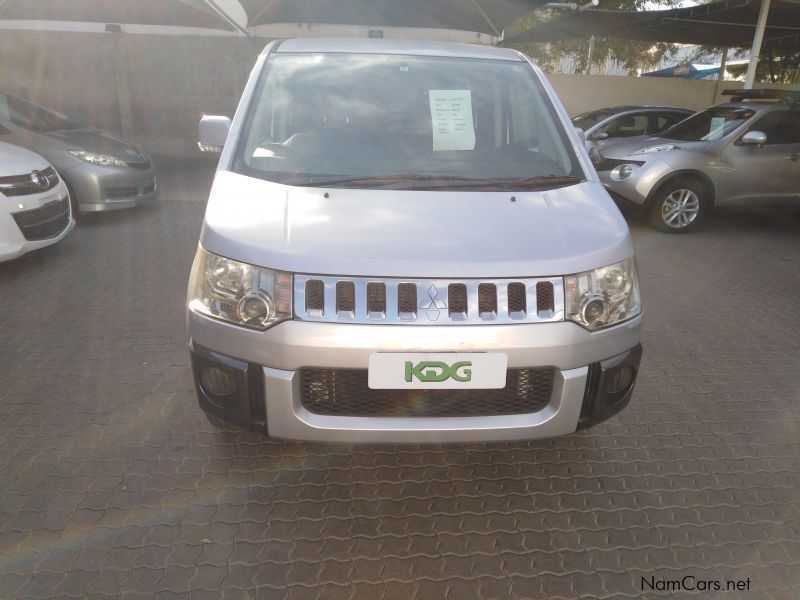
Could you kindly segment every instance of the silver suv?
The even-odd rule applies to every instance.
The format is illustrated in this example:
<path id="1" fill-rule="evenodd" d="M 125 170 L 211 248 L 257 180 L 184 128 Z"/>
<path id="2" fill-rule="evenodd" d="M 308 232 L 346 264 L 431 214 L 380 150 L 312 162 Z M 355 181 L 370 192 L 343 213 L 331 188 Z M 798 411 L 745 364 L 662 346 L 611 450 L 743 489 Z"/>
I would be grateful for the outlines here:
<path id="1" fill-rule="evenodd" d="M 200 126 L 200 147 L 221 153 L 188 290 L 188 331 L 198 399 L 214 424 L 226 422 L 281 438 L 349 442 L 445 442 L 519 439 L 566 434 L 609 418 L 628 404 L 639 367 L 642 314 L 634 253 L 627 225 L 596 176 L 575 130 L 540 70 L 517 51 L 467 45 L 379 40 L 305 39 L 271 43 L 259 57 L 232 124 L 226 117 L 205 117 Z"/>
<path id="2" fill-rule="evenodd" d="M 800 117 L 797 94 L 780 90 L 730 90 L 723 93 L 734 96 L 733 102 L 717 105 L 698 113 L 656 136 L 614 143 L 603 147 L 595 165 L 604 184 L 619 203 L 647 216 L 652 226 L 667 233 L 684 233 L 696 228 L 711 207 L 780 205 L 800 207 Z"/>

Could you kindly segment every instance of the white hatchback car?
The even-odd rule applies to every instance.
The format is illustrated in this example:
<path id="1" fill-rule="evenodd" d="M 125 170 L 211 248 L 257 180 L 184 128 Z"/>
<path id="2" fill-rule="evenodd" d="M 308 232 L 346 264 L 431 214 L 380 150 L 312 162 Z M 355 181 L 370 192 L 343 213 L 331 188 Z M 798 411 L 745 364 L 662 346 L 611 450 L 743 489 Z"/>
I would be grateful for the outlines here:
<path id="1" fill-rule="evenodd" d="M 628 405 L 639 368 L 642 315 L 633 245 L 624 219 L 599 181 L 574 128 L 543 74 L 523 55 L 510 49 L 417 41 L 305 39 L 271 43 L 259 57 L 233 122 L 223 117 L 206 117 L 200 125 L 200 143 L 207 150 L 223 148 L 207 210 L 188 292 L 188 327 L 199 404 L 210 417 L 281 438 L 349 442 L 447 442 L 519 439 L 567 434 L 605 420 Z"/>
<path id="2" fill-rule="evenodd" d="M 52 166 L 41 156 L 20 147 L 0 142 L 0 262 L 13 259 L 31 251 L 58 243 L 66 237 L 75 226 L 71 213 L 69 196 L 66 186 Z"/>

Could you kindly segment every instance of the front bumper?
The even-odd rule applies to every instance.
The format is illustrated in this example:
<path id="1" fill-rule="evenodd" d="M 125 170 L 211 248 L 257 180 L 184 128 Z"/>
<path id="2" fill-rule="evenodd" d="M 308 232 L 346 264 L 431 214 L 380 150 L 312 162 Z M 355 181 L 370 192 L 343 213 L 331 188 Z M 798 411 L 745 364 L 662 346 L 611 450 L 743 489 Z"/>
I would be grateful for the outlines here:
<path id="1" fill-rule="evenodd" d="M 56 244 L 68 236 L 75 226 L 75 222 L 70 212 L 68 200 L 66 209 L 68 214 L 63 216 L 64 224 L 59 226 L 58 230 L 35 239 L 27 239 L 14 217 L 14 214 L 33 212 L 50 203 L 63 200 L 68 197 L 67 189 L 62 180 L 55 188 L 44 193 L 8 198 L 0 195 L 0 262 L 12 260 L 32 251 Z M 47 218 L 48 223 L 54 219 Z"/>
<path id="2" fill-rule="evenodd" d="M 629 178 L 617 182 L 610 177 L 611 170 L 598 171 L 598 175 L 602 183 L 610 194 L 618 203 L 629 208 L 643 210 L 647 202 L 659 183 L 673 170 L 671 166 L 660 160 L 651 158 L 641 165 L 633 167 L 633 171 Z M 614 159 L 621 163 L 625 159 Z"/>
<path id="3" fill-rule="evenodd" d="M 287 321 L 263 333 L 233 326 L 189 312 L 188 323 L 195 382 L 201 407 L 213 416 L 274 437 L 307 441 L 389 443 L 436 443 L 531 439 L 567 434 L 602 421 L 623 409 L 630 399 L 641 353 L 639 345 L 642 317 L 593 334 L 572 323 L 431 327 L 327 324 Z M 299 369 L 306 367 L 321 367 L 335 369 L 366 369 L 372 352 L 454 352 L 504 352 L 508 357 L 508 368 L 554 367 L 555 373 L 550 401 L 543 409 L 531 414 L 472 417 L 370 417 L 318 415 L 307 410 L 301 401 Z M 198 380 L 203 367 L 217 366 L 227 370 L 236 381 L 237 391 L 234 401 L 222 404 L 206 393 Z M 625 391 L 606 402 L 604 392 L 608 374 L 621 366 L 633 368 L 633 379 Z"/>
<path id="4" fill-rule="evenodd" d="M 151 162 L 150 168 L 141 170 L 131 167 L 116 167 L 93 165 L 89 163 L 82 163 L 61 172 L 62 176 L 76 197 L 81 212 L 101 212 L 131 208 L 157 200 L 159 193 L 155 169 Z"/>

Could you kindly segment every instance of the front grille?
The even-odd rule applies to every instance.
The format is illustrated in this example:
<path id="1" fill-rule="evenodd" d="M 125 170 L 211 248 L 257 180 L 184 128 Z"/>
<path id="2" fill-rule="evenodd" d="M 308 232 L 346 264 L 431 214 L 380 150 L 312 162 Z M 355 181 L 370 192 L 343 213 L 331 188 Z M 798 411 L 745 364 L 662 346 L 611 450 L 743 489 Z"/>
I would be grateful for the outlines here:
<path id="1" fill-rule="evenodd" d="M 449 314 L 452 319 L 454 315 L 460 315 L 460 319 L 465 319 L 468 311 L 468 302 L 466 285 L 464 284 L 455 283 L 448 286 L 448 304 Z"/>
<path id="2" fill-rule="evenodd" d="M 297 274 L 294 279 L 294 296 L 295 316 L 298 320 L 337 323 L 362 323 L 436 325 L 530 323 L 564 321 L 564 301 L 563 280 L 559 277 L 518 279 L 466 280 L 336 277 Z"/>
<path id="3" fill-rule="evenodd" d="M 331 369 L 305 368 L 300 370 L 301 403 L 309 411 L 316 414 L 334 416 L 397 417 L 460 417 L 510 415 L 535 413 L 546 407 L 552 396 L 554 368 L 542 368 L 508 369 L 505 387 L 501 389 L 437 390 L 411 389 L 369 389 L 368 384 L 368 371 L 356 369 Z"/>
<path id="4" fill-rule="evenodd" d="M 381 318 L 385 316 L 386 308 L 386 288 L 383 283 L 373 282 L 367 283 L 367 313 L 374 318 Z"/>
<path id="5" fill-rule="evenodd" d="M 349 281 L 341 281 L 337 283 L 336 290 L 337 294 L 336 299 L 337 309 L 337 313 L 351 314 L 354 313 L 355 307 L 355 294 L 354 283 Z"/>
<path id="6" fill-rule="evenodd" d="M 28 174 L 0 177 L 0 192 L 8 197 L 13 197 L 31 195 L 45 192 L 54 188 L 59 183 L 59 178 L 53 167 L 48 167 L 40 171 L 35 171 Z"/>
<path id="7" fill-rule="evenodd" d="M 69 200 L 66 196 L 63 200 L 50 202 L 37 209 L 29 210 L 12 214 L 26 241 L 34 241 L 52 238 L 60 234 L 67 227 L 69 220 Z"/>
<path id="8" fill-rule="evenodd" d="M 537 310 L 540 314 L 548 311 L 552 311 L 554 307 L 554 292 L 552 283 L 548 282 L 539 282 L 536 287 L 537 305 Z"/>
<path id="9" fill-rule="evenodd" d="M 526 292 L 524 284 L 518 283 L 511 283 L 508 287 L 508 310 L 511 315 L 518 314 L 524 317 L 524 316 L 527 311 L 527 305 Z"/>
<path id="10" fill-rule="evenodd" d="M 496 285 L 489 283 L 481 283 L 478 287 L 478 294 L 479 314 L 481 318 L 490 319 L 494 319 L 497 312 L 497 298 Z"/>
<path id="11" fill-rule="evenodd" d="M 116 199 L 133 198 L 150 194 L 155 190 L 155 183 L 153 182 L 143 186 L 134 186 L 114 187 L 106 188 L 105 193 L 107 199 Z"/>

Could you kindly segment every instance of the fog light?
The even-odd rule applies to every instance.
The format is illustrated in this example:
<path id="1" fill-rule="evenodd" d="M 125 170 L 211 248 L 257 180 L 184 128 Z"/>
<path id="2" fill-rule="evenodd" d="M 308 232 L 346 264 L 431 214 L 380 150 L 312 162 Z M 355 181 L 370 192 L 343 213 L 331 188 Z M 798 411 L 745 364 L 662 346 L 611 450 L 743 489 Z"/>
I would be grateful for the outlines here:
<path id="1" fill-rule="evenodd" d="M 208 366 L 202 368 L 200 375 L 200 383 L 203 389 L 208 393 L 214 396 L 224 397 L 233 394 L 236 390 L 236 383 L 228 372 L 215 366 Z"/>
<path id="2" fill-rule="evenodd" d="M 616 181 L 620 181 L 626 179 L 632 175 L 633 169 L 632 165 L 628 164 L 623 164 L 612 169 L 609 175 L 612 180 Z"/>
<path id="3" fill-rule="evenodd" d="M 241 319 L 246 323 L 266 323 L 273 317 L 273 302 L 268 296 L 259 294 L 247 294 L 239 301 L 238 308 Z"/>
<path id="4" fill-rule="evenodd" d="M 627 391 L 633 381 L 634 376 L 634 372 L 632 368 L 626 366 L 616 371 L 608 380 L 606 392 L 609 394 L 616 394 Z"/>
<path id="5" fill-rule="evenodd" d="M 590 325 L 602 321 L 606 318 L 608 311 L 608 306 L 604 299 L 594 297 L 596 298 L 589 298 L 584 304 L 581 310 L 585 322 Z"/>

